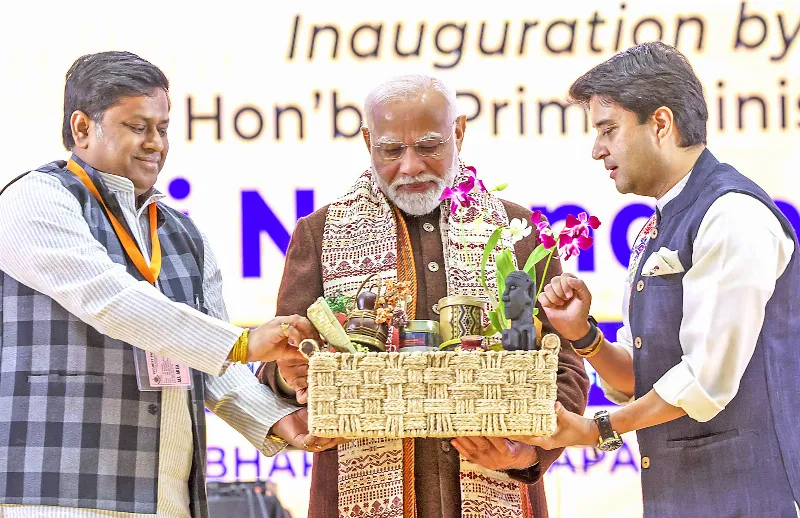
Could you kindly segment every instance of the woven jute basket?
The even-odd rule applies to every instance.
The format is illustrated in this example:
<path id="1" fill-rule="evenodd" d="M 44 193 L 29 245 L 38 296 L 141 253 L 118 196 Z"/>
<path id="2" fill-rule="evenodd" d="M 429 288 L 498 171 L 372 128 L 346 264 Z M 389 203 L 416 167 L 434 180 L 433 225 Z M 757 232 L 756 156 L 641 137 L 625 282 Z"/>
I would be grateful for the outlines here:
<path id="1" fill-rule="evenodd" d="M 309 432 L 320 437 L 371 438 L 441 437 L 475 436 L 552 435 L 557 427 L 554 406 L 557 393 L 556 383 L 560 342 L 556 335 L 545 335 L 540 351 L 486 351 L 390 353 L 365 353 L 319 352 L 309 357 L 308 392 Z"/>

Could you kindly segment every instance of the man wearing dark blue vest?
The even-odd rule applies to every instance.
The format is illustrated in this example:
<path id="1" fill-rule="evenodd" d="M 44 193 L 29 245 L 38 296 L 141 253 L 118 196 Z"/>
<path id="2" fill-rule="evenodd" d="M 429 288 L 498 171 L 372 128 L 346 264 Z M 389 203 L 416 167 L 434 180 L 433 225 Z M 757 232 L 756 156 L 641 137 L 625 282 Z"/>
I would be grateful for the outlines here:
<path id="1" fill-rule="evenodd" d="M 800 264 L 796 232 L 768 195 L 756 184 L 729 165 L 718 161 L 706 147 L 707 108 L 699 81 L 685 57 L 674 48 L 661 43 L 646 43 L 626 50 L 587 72 L 570 87 L 571 101 L 588 106 L 597 132 L 592 158 L 603 161 L 619 192 L 654 197 L 657 209 L 634 242 L 624 295 L 623 322 L 615 343 L 606 340 L 589 315 L 591 295 L 584 283 L 568 273 L 552 279 L 539 299 L 551 323 L 597 371 L 609 398 L 626 406 L 614 413 L 600 412 L 591 420 L 558 407 L 559 428 L 553 437 L 524 439 L 545 448 L 590 444 L 607 451 L 621 446 L 619 435 L 636 429 L 641 455 L 644 516 L 664 518 L 795 518 L 800 494 L 800 432 L 797 415 L 800 406 Z"/>
<path id="2" fill-rule="evenodd" d="M 163 203 L 154 185 L 168 153 L 169 96 L 167 79 L 156 66 L 128 52 L 107 52 L 79 57 L 66 76 L 62 140 L 72 155 L 68 161 L 56 161 L 16 178 L 0 195 L 0 518 L 208 517 L 205 490 L 205 406 L 227 421 L 263 453 L 271 456 L 289 442 L 318 452 L 331 442 L 308 436 L 304 411 L 279 399 L 256 379 L 244 363 L 248 361 L 269 361 L 299 353 L 288 343 L 315 336 L 310 322 L 298 316 L 278 317 L 251 331 L 229 324 L 222 296 L 220 271 L 206 239 L 189 217 Z"/>

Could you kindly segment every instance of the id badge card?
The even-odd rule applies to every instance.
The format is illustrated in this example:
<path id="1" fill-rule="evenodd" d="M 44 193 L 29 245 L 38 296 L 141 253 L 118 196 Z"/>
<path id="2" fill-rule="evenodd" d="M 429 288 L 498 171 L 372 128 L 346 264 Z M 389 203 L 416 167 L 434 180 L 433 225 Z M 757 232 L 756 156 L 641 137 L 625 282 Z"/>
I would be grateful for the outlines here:
<path id="1" fill-rule="evenodd" d="M 158 354 L 134 347 L 134 356 L 138 387 L 140 391 L 160 391 L 164 388 L 178 388 L 191 389 L 193 385 L 191 372 L 188 366 L 175 362 L 169 358 Z"/>

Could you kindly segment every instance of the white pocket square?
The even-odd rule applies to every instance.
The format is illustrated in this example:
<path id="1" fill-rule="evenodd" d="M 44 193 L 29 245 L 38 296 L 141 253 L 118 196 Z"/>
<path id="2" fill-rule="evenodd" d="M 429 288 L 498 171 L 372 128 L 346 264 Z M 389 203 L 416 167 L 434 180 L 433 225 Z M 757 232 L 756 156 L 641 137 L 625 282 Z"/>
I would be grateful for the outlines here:
<path id="1" fill-rule="evenodd" d="M 685 270 L 680 261 L 677 251 L 671 250 L 662 246 L 659 250 L 651 254 L 646 261 L 642 269 L 642 276 L 659 276 L 684 272 Z"/>

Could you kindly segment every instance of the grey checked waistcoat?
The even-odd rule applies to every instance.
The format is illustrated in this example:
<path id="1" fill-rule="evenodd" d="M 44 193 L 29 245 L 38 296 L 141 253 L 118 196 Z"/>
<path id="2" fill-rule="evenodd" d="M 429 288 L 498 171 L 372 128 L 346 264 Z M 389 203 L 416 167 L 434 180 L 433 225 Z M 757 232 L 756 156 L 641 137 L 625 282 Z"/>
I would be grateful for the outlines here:
<path id="1" fill-rule="evenodd" d="M 161 393 L 138 391 L 132 345 L 105 336 L 73 315 L 49 297 L 26 286 L 0 270 L 0 461 L 0 503 L 76 507 L 134 513 L 156 514 Z M 202 274 L 203 238 L 189 218 L 159 202 L 158 233 L 162 249 L 162 265 L 158 281 L 161 290 L 169 299 L 203 309 Z M 93 236 L 106 248 L 112 261 L 126 266 L 129 275 L 144 280 L 125 253 L 103 209 L 78 178 L 66 169 L 66 162 L 58 161 L 38 169 L 57 178 L 78 199 Z M 207 517 L 205 486 L 205 428 L 203 374 L 193 370 L 191 405 L 194 455 L 189 483 L 192 516 Z M 106 189 L 99 174 L 75 157 L 86 170 L 109 208 L 130 233 L 115 197 Z"/>
<path id="2" fill-rule="evenodd" d="M 789 222 L 764 191 L 729 165 L 720 163 L 706 149 L 698 160 L 684 190 L 664 207 L 657 224 L 658 235 L 650 239 L 632 283 L 644 282 L 643 290 L 632 289 L 630 315 L 632 336 L 641 338 L 643 347 L 634 350 L 635 394 L 637 398 L 644 396 L 661 376 L 682 360 L 679 332 L 683 311 L 683 273 L 643 278 L 641 269 L 649 255 L 663 246 L 676 251 L 686 271 L 692 267 L 693 243 L 702 219 L 713 202 L 725 193 L 734 192 L 747 194 L 761 201 L 772 211 L 795 242 L 795 250 L 766 307 L 765 321 L 752 358 L 744 374 L 738 393 L 725 409 L 708 422 L 702 423 L 685 416 L 671 422 L 637 431 L 641 455 L 649 457 L 650 467 L 641 469 L 645 516 L 660 518 L 796 518 L 793 500 L 800 500 L 800 321 L 800 266 L 797 237 Z"/>

